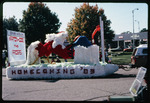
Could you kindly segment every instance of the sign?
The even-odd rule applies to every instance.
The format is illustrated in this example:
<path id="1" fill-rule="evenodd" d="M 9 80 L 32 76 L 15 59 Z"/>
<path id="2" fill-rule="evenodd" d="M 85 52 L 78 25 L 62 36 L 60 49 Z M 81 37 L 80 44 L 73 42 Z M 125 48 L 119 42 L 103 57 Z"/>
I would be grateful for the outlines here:
<path id="1" fill-rule="evenodd" d="M 105 68 L 100 65 L 92 65 L 76 64 L 72 65 L 71 63 L 60 63 L 56 64 L 47 64 L 37 65 L 25 66 L 11 66 L 7 68 L 6 69 L 7 74 L 7 78 L 18 79 L 26 79 L 30 78 L 35 79 L 49 79 L 66 78 L 85 78 L 97 76 L 104 76 L 105 74 L 104 69 Z M 101 69 L 96 69 L 99 68 L 100 68 L 101 66 Z"/>
<path id="2" fill-rule="evenodd" d="M 28 70 L 26 68 L 25 70 L 23 69 L 12 70 L 14 69 L 11 70 L 11 75 L 18 75 L 16 74 L 24 75 L 28 75 L 26 74 L 30 75 L 35 74 L 35 75 L 40 74 L 38 75 L 45 74 L 53 74 L 58 75 L 63 74 L 74 75 L 76 73 L 76 69 L 70 69 L 66 68 L 64 69 L 58 68 L 60 69 L 55 69 L 49 68 L 51 69 L 47 68 L 43 68 L 42 70 L 38 68 L 36 69 L 33 68 Z M 82 70 L 81 74 L 82 72 L 83 76 L 85 74 L 94 74 L 95 73 L 95 69 L 84 69 L 82 67 L 80 68 L 84 70 Z"/>
<path id="3" fill-rule="evenodd" d="M 131 40 L 124 40 L 124 42 L 131 42 Z"/>
<path id="4" fill-rule="evenodd" d="M 26 56 L 25 41 L 25 33 L 19 32 L 8 30 L 7 31 L 7 37 L 8 51 L 8 57 L 10 64 L 11 65 L 15 65 L 24 64 L 26 61 Z"/>
<path id="5" fill-rule="evenodd" d="M 130 91 L 133 96 L 137 96 L 137 93 L 142 83 L 144 77 L 146 73 L 147 69 L 143 67 L 142 67 L 140 68 L 139 69 L 139 70 L 135 80 L 134 81 L 130 89 Z"/>
<path id="6" fill-rule="evenodd" d="M 94 64 L 77 64 L 70 62 L 62 62 L 64 63 L 48 64 L 29 65 L 31 66 L 27 65 L 11 66 L 6 68 L 6 76 L 7 78 L 16 79 L 52 79 L 69 78 L 84 78 L 99 77 L 103 77 L 112 74 L 116 71 L 118 70 L 118 66 L 113 64 L 103 64 L 103 67 L 100 63 Z"/>
<path id="7" fill-rule="evenodd" d="M 147 41 L 147 39 L 143 39 L 143 41 Z"/>
<path id="8" fill-rule="evenodd" d="M 140 35 L 134 34 L 130 37 L 134 39 L 136 39 L 140 37 L 138 36 Z"/>
<path id="9" fill-rule="evenodd" d="M 120 36 L 117 38 L 122 39 L 123 39 L 123 36 Z"/>

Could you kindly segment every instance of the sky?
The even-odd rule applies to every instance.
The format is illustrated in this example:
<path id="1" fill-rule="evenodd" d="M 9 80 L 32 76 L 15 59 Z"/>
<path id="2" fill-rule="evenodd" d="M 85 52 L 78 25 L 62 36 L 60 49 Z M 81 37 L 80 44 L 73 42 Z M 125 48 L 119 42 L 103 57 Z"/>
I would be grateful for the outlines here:
<path id="1" fill-rule="evenodd" d="M 133 32 L 133 15 L 132 11 L 134 10 L 134 20 L 137 20 L 135 21 L 134 22 L 134 31 L 135 33 L 139 32 L 139 27 L 140 29 L 140 30 L 144 28 L 148 29 L 148 5 L 145 3 L 105 3 L 95 2 L 93 3 L 88 3 L 92 6 L 93 5 L 94 7 L 97 3 L 99 9 L 102 8 L 104 9 L 104 13 L 107 17 L 107 19 L 111 21 L 111 28 L 114 32 L 116 34 L 120 34 L 127 31 Z M 61 2 L 42 2 L 48 6 L 51 11 L 56 13 L 57 14 L 59 19 L 62 24 L 58 31 L 65 31 L 67 27 L 67 25 L 74 16 L 75 11 L 74 11 L 77 6 L 79 8 L 83 3 L 79 2 L 81 3 Z M 30 2 L 5 2 L 3 5 L 3 18 L 7 18 L 15 16 L 17 19 L 18 22 L 20 18 L 22 20 L 23 10 L 27 10 L 29 3 Z M 140 10 L 135 10 L 137 8 Z M 139 21 L 139 25 L 138 23 Z"/>

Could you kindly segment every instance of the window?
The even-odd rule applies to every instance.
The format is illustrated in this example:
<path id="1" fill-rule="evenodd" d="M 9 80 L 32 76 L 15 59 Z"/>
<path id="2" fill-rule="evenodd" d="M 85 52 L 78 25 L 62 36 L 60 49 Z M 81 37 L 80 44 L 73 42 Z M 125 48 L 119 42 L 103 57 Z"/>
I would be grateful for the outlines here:
<path id="1" fill-rule="evenodd" d="M 148 50 L 147 52 L 148 49 L 143 49 L 142 53 L 145 54 L 147 54 Z"/>

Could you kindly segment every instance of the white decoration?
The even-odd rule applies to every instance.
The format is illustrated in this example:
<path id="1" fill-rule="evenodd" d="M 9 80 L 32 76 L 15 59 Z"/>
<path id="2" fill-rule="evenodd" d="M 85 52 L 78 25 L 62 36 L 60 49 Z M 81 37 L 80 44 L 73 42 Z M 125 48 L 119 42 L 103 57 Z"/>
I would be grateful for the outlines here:
<path id="1" fill-rule="evenodd" d="M 116 71 L 118 70 L 118 66 L 113 64 L 103 64 L 101 65 L 100 63 L 94 64 L 76 64 L 69 62 L 63 62 L 65 63 L 48 64 L 29 65 L 11 66 L 7 68 L 6 69 L 6 75 L 8 79 L 50 79 L 67 78 L 83 78 L 100 77 L 104 77 L 108 75 L 112 74 Z"/>
<path id="2" fill-rule="evenodd" d="M 66 37 L 69 35 L 67 33 L 63 32 L 60 33 L 56 34 L 47 34 L 46 37 L 45 43 L 46 41 L 46 43 L 52 41 L 53 41 L 52 46 L 54 49 L 57 45 L 61 45 L 63 50 L 65 48 L 64 44 L 63 46 L 65 39 L 66 41 Z M 33 63 L 36 59 L 37 57 L 38 59 L 38 55 L 39 53 L 35 48 L 39 46 L 37 45 L 41 42 L 39 41 L 34 41 L 36 42 L 32 42 L 30 45 L 27 50 L 27 60 L 25 64 L 28 64 L 29 65 Z M 42 63 L 40 61 L 40 57 L 36 62 L 35 64 L 37 64 Z"/>
<path id="3" fill-rule="evenodd" d="M 47 43 L 48 42 L 53 41 L 52 46 L 54 49 L 57 45 L 61 45 L 63 50 L 65 48 L 64 43 L 64 42 L 66 39 L 67 36 L 68 38 L 68 34 L 64 32 L 60 32 L 62 33 L 54 34 L 55 33 L 51 34 L 46 34 L 46 38 L 45 42 Z"/>
<path id="4" fill-rule="evenodd" d="M 81 63 L 85 64 L 86 63 L 91 64 L 95 64 L 99 63 L 99 46 L 96 45 L 92 45 L 87 48 L 83 46 L 78 46 L 74 48 L 75 50 L 74 64 L 75 63 L 80 63 L 83 64 Z"/>
<path id="5" fill-rule="evenodd" d="M 41 42 L 39 41 L 34 41 L 36 42 L 32 42 L 28 48 L 27 51 L 27 60 L 25 64 L 28 64 L 29 65 L 33 63 L 36 58 L 38 58 L 38 54 L 39 54 L 37 50 L 35 48 L 39 46 L 37 45 Z M 36 62 L 35 64 L 37 64 L 42 63 L 40 61 L 40 57 Z"/>

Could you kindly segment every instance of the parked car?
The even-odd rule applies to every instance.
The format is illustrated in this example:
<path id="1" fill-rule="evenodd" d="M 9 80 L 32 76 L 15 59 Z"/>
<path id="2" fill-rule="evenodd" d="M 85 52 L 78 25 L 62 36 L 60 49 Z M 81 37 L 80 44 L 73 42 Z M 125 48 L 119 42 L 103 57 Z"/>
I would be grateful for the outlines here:
<path id="1" fill-rule="evenodd" d="M 133 48 L 126 48 L 122 51 L 125 52 L 132 52 L 133 50 Z"/>
<path id="2" fill-rule="evenodd" d="M 118 51 L 122 51 L 123 50 L 119 47 L 110 49 L 112 52 Z"/>
<path id="3" fill-rule="evenodd" d="M 142 67 L 140 66 L 146 67 L 147 65 L 148 51 L 148 49 L 147 44 L 144 44 L 140 45 L 133 50 L 131 57 L 131 62 L 130 66 L 133 67 Z"/>

